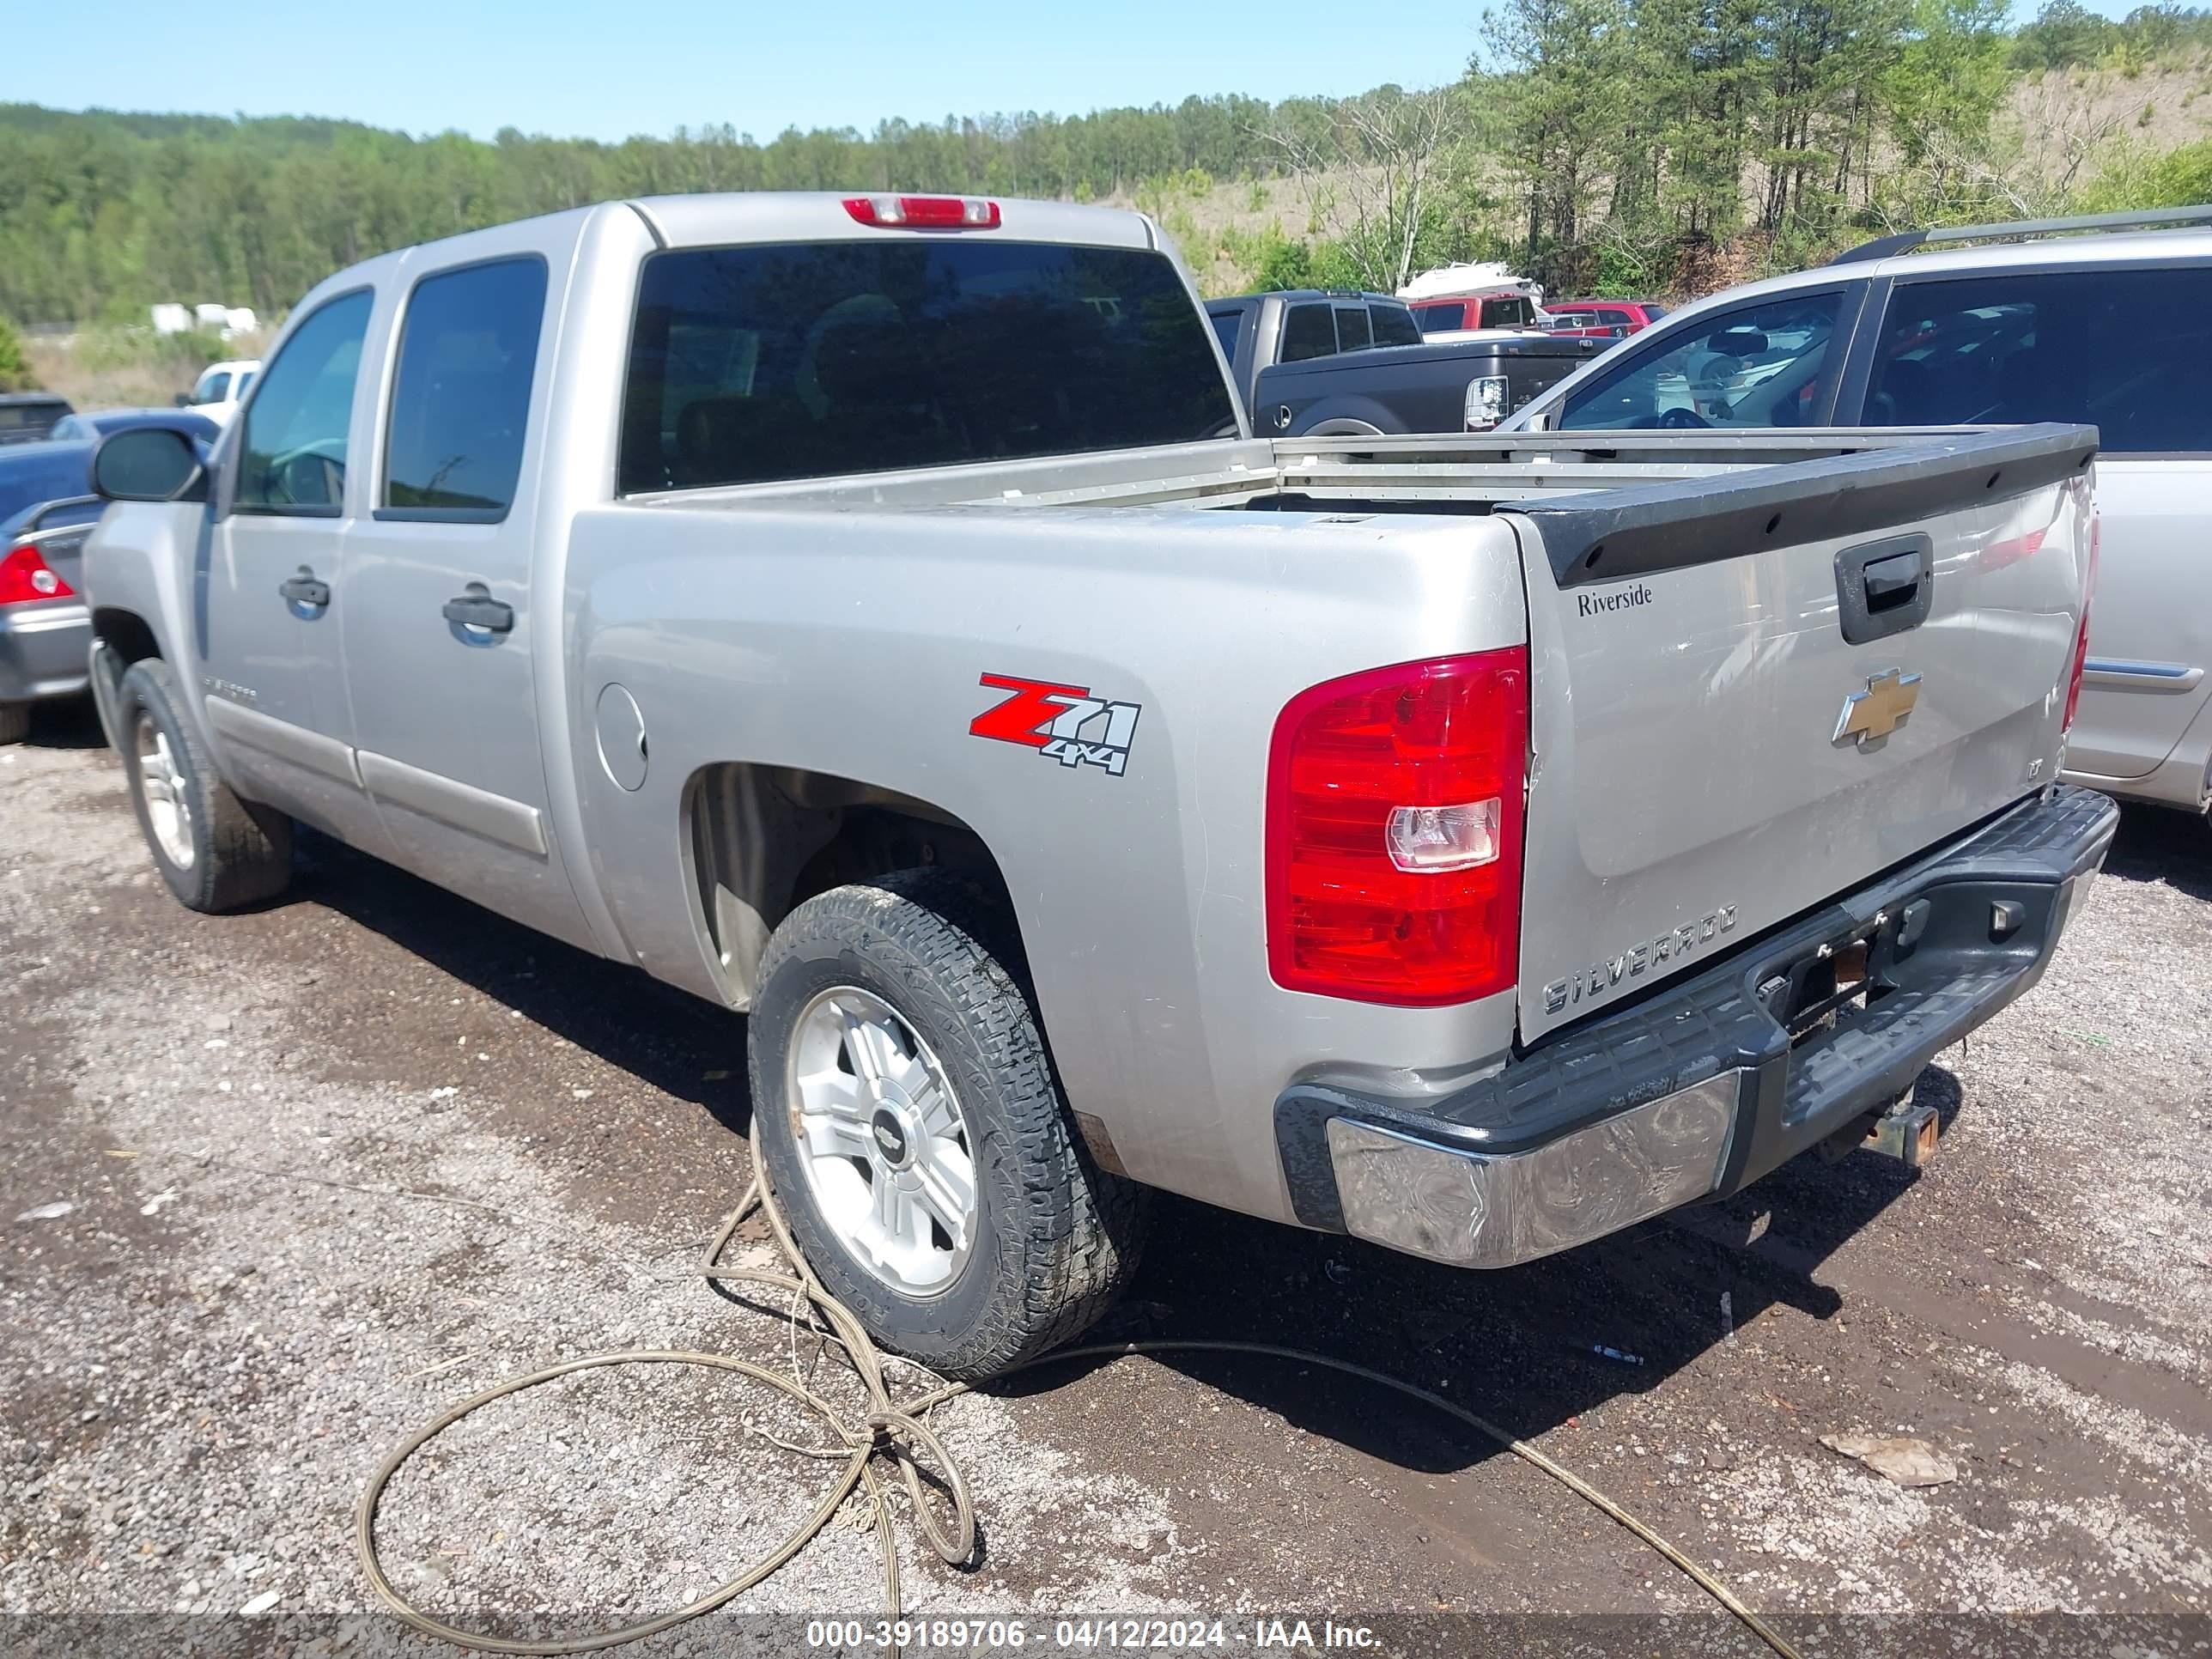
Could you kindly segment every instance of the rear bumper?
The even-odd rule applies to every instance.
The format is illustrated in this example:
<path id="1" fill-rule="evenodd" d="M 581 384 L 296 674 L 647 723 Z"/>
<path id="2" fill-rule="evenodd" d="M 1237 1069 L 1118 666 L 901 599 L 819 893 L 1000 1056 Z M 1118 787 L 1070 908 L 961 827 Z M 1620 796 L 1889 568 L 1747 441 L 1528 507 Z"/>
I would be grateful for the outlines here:
<path id="1" fill-rule="evenodd" d="M 88 652 L 91 636 L 90 614 L 83 604 L 65 600 L 16 605 L 0 610 L 0 702 L 26 702 L 76 694 L 88 689 Z"/>
<path id="2" fill-rule="evenodd" d="M 2118 823 L 2115 804 L 2093 792 L 2059 786 L 2021 804 L 1958 842 L 1853 891 L 1633 1006 L 1554 1035 L 1480 1083 L 1443 1099 L 1402 1099 L 1310 1081 L 1285 1090 L 1274 1107 L 1278 1145 L 1295 1211 L 1302 1222 L 1464 1266 L 1496 1267 L 1547 1255 L 1700 1199 L 1732 1193 L 1883 1108 L 1906 1091 L 1928 1060 L 2037 983 L 2102 861 Z M 1782 1015 L 1807 980 L 1864 943 L 1867 998 L 1794 1042 Z"/>

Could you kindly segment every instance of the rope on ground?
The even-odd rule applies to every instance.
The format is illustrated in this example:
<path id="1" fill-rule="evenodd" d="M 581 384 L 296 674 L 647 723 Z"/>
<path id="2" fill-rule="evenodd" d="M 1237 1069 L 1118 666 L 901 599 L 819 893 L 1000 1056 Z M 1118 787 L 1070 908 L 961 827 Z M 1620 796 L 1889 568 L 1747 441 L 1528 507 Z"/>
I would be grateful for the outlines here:
<path id="1" fill-rule="evenodd" d="M 585 1356 L 495 1385 L 452 1407 L 403 1442 L 380 1464 L 364 1488 L 355 1513 L 356 1551 L 374 1594 L 410 1627 L 465 1648 L 513 1655 L 551 1656 L 583 1653 L 650 1637 L 709 1612 L 769 1577 L 817 1536 L 856 1488 L 866 1491 L 884 1570 L 885 1602 L 892 1621 L 902 1616 L 896 1545 L 887 1491 L 875 1465 L 879 1455 L 894 1460 L 903 1477 L 917 1527 L 939 1559 L 955 1567 L 969 1564 L 976 1544 L 974 1501 L 957 1464 L 923 1418 L 932 1408 L 971 1390 L 967 1383 L 945 1383 L 902 1403 L 894 1402 L 884 1374 L 884 1354 L 808 1267 L 772 1194 L 757 1174 L 702 1256 L 698 1272 L 708 1280 L 753 1285 L 791 1299 L 784 1318 L 838 1346 L 865 1387 L 868 1408 L 857 1423 L 796 1372 L 789 1376 L 730 1355 L 675 1350 L 625 1350 Z M 392 1583 L 377 1553 L 374 1521 L 392 1478 L 413 1454 L 456 1422 L 497 1401 L 582 1371 L 635 1364 L 668 1364 L 735 1373 L 781 1392 L 817 1414 L 842 1443 L 845 1466 L 820 1503 L 769 1553 L 701 1597 L 672 1611 L 616 1629 L 550 1641 L 517 1639 L 459 1628 L 416 1607 Z M 1327 1370 L 1395 1391 L 1470 1427 L 1551 1477 L 1624 1527 L 1684 1573 L 1783 1659 L 1802 1659 L 1795 1648 L 1714 1576 L 1621 1505 L 1529 1443 L 1455 1402 L 1367 1366 L 1286 1346 L 1248 1341 L 1170 1339 L 1081 1346 L 1054 1351 L 1018 1370 L 1089 1358 L 1193 1352 L 1266 1358 Z M 793 1273 L 781 1273 L 719 1265 L 737 1228 L 758 1208 Z M 949 1528 L 927 1494 L 917 1450 L 926 1455 L 951 1505 Z M 827 1332 L 799 1311 L 806 1305 L 820 1316 Z"/>

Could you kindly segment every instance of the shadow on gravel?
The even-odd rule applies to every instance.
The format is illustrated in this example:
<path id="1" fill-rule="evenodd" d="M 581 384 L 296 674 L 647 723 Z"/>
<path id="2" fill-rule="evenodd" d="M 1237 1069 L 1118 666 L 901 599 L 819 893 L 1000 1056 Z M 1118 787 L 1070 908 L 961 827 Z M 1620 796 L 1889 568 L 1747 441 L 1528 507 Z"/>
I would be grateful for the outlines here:
<path id="1" fill-rule="evenodd" d="M 2162 883 L 2199 900 L 2212 900 L 2212 824 L 2192 814 L 2149 806 L 2123 805 L 2120 826 L 2105 866 L 2106 875 L 2132 882 Z"/>
<path id="2" fill-rule="evenodd" d="M 1443 1395 L 1521 1438 L 1534 1438 L 1621 1394 L 1649 1391 L 1775 1303 L 1826 1320 L 1844 1309 L 1842 1297 L 1812 1277 L 1820 1262 L 1907 1191 L 1918 1176 L 1892 1159 L 1857 1152 L 1832 1165 L 1810 1154 L 1728 1201 L 1673 1217 L 1568 1254 L 1503 1272 L 1475 1273 L 1418 1261 L 1352 1240 L 1276 1226 L 1167 1199 L 1145 1266 L 1125 1302 L 1085 1340 L 1111 1341 L 1182 1337 L 1246 1340 L 1306 1350 L 1370 1367 Z M 1434 1474 L 1459 1471 L 1504 1453 L 1455 1423 L 1357 1380 L 1267 1358 L 1164 1353 L 1158 1362 L 1277 1415 L 1298 1428 L 1409 1470 Z M 1933 1066 L 1918 1079 L 1915 1095 L 1948 1121 L 1960 1106 L 1957 1079 Z M 1010 1381 L 1005 1393 L 1046 1394 L 1097 1360 L 1049 1367 Z M 1601 1347 L 1636 1357 L 1634 1364 L 1593 1352 Z"/>
<path id="3" fill-rule="evenodd" d="M 301 826 L 295 835 L 298 878 L 287 900 L 317 902 L 375 932 L 548 1030 L 676 1098 L 701 1106 L 742 1134 L 748 1121 L 743 1081 L 742 1020 L 648 977 L 641 970 L 564 945 Z"/>
<path id="4" fill-rule="evenodd" d="M 106 748 L 106 742 L 90 696 L 74 696 L 32 704 L 32 728 L 27 742 L 28 746 L 60 750 L 88 750 Z"/>
<path id="5" fill-rule="evenodd" d="M 1896 1161 L 1858 1152 L 1832 1165 L 1808 1153 L 1739 1195 L 1547 1261 L 1492 1274 L 1452 1270 L 1345 1238 L 1261 1223 L 1164 1195 L 1145 1266 L 1122 1303 L 1085 1340 L 1180 1338 L 1246 1340 L 1313 1351 L 1373 1368 L 1444 1395 L 1517 1436 L 1534 1438 L 1619 1395 L 1650 1390 L 1775 1304 L 1825 1320 L 1844 1310 L 1843 1297 L 1814 1277 L 1821 1263 L 1906 1193 L 1918 1176 Z M 712 1115 L 736 1135 L 749 1128 L 738 1026 L 728 1015 L 629 969 L 550 940 L 313 834 L 302 836 L 302 896 L 349 916 L 585 1049 Z M 1298 1427 L 1413 1472 L 1450 1473 L 1500 1454 L 1452 1422 L 1348 1378 L 1261 1358 L 1168 1354 L 1161 1364 L 1274 1413 Z M 2107 868 L 2123 880 L 2160 880 L 2212 897 L 2205 826 L 2177 814 L 2130 811 Z M 1949 1125 L 1961 1098 L 1956 1077 L 1938 1065 L 1923 1071 L 1914 1092 Z M 1012 1378 L 997 1390 L 1017 1396 L 1048 1395 L 1099 1361 L 1074 1361 Z"/>

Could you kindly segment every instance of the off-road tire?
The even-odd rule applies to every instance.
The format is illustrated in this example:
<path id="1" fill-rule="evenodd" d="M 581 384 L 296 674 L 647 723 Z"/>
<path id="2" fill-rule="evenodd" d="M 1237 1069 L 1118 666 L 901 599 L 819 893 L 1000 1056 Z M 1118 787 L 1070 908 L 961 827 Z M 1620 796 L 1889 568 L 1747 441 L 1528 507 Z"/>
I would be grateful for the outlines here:
<path id="1" fill-rule="evenodd" d="M 219 913 L 275 898 L 288 888 L 292 871 L 290 819 L 269 808 L 243 800 L 223 781 L 182 713 L 183 701 L 174 672 L 162 659 L 147 658 L 130 667 L 118 690 L 118 724 L 132 804 L 149 852 L 167 886 L 179 902 L 198 912 Z M 188 785 L 192 860 L 189 867 L 179 867 L 165 854 L 152 828 L 135 738 L 142 709 L 167 738 L 173 759 Z"/>
<path id="2" fill-rule="evenodd" d="M 764 953 L 749 1034 L 750 1078 L 757 1139 L 771 1185 L 811 1268 L 878 1342 L 957 1381 L 981 1382 L 1073 1339 L 1106 1310 L 1135 1267 L 1151 1212 L 1148 1189 L 1099 1168 L 1078 1135 L 1053 1070 L 1025 981 L 1012 916 L 978 884 L 939 869 L 918 869 L 829 890 L 797 906 L 775 930 Z M 855 986 L 884 1000 L 932 1048 L 952 1084 L 969 1126 L 979 1206 L 974 1244 L 952 1284 L 924 1299 L 906 1296 L 859 1263 L 820 1214 L 804 1172 L 786 1092 L 786 1049 L 799 1012 L 817 994 L 836 985 Z"/>

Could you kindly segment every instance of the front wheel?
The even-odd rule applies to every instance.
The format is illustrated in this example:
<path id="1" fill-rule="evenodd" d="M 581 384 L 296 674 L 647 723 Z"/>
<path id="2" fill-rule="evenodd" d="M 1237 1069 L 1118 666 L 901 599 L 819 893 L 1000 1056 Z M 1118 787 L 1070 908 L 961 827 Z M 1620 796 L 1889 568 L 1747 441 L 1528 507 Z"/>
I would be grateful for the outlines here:
<path id="1" fill-rule="evenodd" d="M 809 1265 L 878 1342 L 957 1380 L 983 1381 L 1073 1338 L 1103 1312 L 1134 1266 L 1148 1211 L 1142 1188 L 1099 1169 L 1076 1135 L 1027 997 L 995 942 L 1011 937 L 1011 923 L 971 885 L 945 872 L 921 869 L 830 890 L 797 907 L 775 931 L 764 954 L 749 1037 L 751 1093 L 765 1172 Z"/>
<path id="2" fill-rule="evenodd" d="M 240 799 L 220 777 L 185 720 L 175 674 L 166 661 L 149 657 L 129 668 L 118 691 L 118 720 L 133 806 L 157 868 L 173 896 L 191 909 L 219 913 L 277 896 L 289 884 L 292 866 L 289 818 Z"/>

